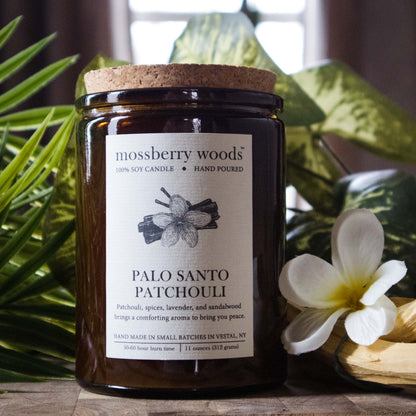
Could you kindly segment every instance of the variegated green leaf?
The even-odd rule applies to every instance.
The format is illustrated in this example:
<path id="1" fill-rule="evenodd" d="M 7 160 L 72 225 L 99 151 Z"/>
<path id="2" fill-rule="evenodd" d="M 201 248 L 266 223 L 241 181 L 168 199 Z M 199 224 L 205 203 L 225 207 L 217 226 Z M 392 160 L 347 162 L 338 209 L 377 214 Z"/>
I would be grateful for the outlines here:
<path id="1" fill-rule="evenodd" d="M 346 176 L 339 181 L 335 188 L 335 195 L 339 207 L 346 210 L 364 207 L 371 210 L 375 213 L 382 224 L 396 223 L 396 226 L 401 226 L 407 231 L 408 235 L 414 233 L 416 239 L 416 182 L 414 177 L 403 172 L 393 169 L 365 172 Z"/>
<path id="2" fill-rule="evenodd" d="M 415 254 L 416 240 L 416 182 L 415 178 L 405 173 L 395 170 L 387 170 L 383 171 L 367 172 L 347 176 L 339 181 L 335 187 L 335 193 L 337 205 L 337 211 L 335 216 L 319 214 L 316 210 L 295 216 L 289 223 L 287 229 L 287 260 L 301 254 L 308 253 L 316 255 L 330 261 L 330 243 L 331 229 L 337 215 L 343 211 L 352 209 L 363 208 L 368 209 L 375 214 L 383 226 L 385 237 L 385 247 L 383 255 L 383 262 L 394 259 L 405 261 L 408 271 L 407 277 L 389 291 L 390 296 L 416 297 L 416 258 Z"/>
<path id="3" fill-rule="evenodd" d="M 367 208 L 375 214 L 383 226 L 385 234 L 385 250 L 383 258 L 387 260 L 392 259 L 404 260 L 408 268 L 408 276 L 390 290 L 390 295 L 416 297 L 416 258 L 415 254 L 416 240 L 416 181 L 414 177 L 403 172 L 391 169 L 387 170 L 362 173 L 348 176 L 342 179 L 336 187 L 335 191 L 339 204 L 343 210 L 358 208 Z"/>
<path id="4" fill-rule="evenodd" d="M 288 184 L 292 184 L 303 197 L 318 211 L 334 214 L 335 210 L 333 194 L 333 187 L 340 176 L 340 173 L 333 161 L 328 155 L 321 145 L 319 136 L 314 136 L 310 129 L 305 127 L 287 127 L 286 132 L 287 166 L 287 178 Z"/>
<path id="5" fill-rule="evenodd" d="M 301 254 L 310 253 L 330 261 L 331 256 L 330 239 L 332 227 L 335 221 L 335 216 L 325 215 L 313 210 L 303 213 L 297 215 L 292 218 L 287 225 L 286 261 L 288 261 Z"/>
<path id="6" fill-rule="evenodd" d="M 385 235 L 385 249 L 383 255 L 384 260 L 396 259 L 404 261 L 408 269 L 407 276 L 402 280 L 391 288 L 388 293 L 389 296 L 406 297 L 416 298 L 416 263 L 415 254 L 416 240 L 414 232 L 412 235 L 406 236 L 405 230 L 400 226 L 396 228 L 395 224 L 389 224 L 388 226 L 384 225 Z"/>
<path id="7" fill-rule="evenodd" d="M 281 117 L 287 125 L 304 126 L 324 120 L 324 115 L 321 110 L 308 96 L 291 77 L 282 72 L 279 68 L 266 53 L 256 38 L 252 24 L 243 13 L 227 14 L 214 13 L 212 14 L 202 14 L 190 19 L 185 30 L 175 43 L 174 49 L 170 58 L 170 62 L 182 63 L 221 64 L 247 66 L 270 70 L 278 76 L 275 87 L 275 93 L 281 96 L 284 100 L 284 111 Z"/>
<path id="8" fill-rule="evenodd" d="M 325 121 L 313 126 L 314 131 L 320 134 L 329 133 L 334 133 L 378 155 L 399 161 L 410 162 L 416 162 L 416 120 L 410 116 L 394 102 L 381 94 L 344 63 L 333 61 L 320 66 L 302 71 L 292 76 L 326 113 Z"/>

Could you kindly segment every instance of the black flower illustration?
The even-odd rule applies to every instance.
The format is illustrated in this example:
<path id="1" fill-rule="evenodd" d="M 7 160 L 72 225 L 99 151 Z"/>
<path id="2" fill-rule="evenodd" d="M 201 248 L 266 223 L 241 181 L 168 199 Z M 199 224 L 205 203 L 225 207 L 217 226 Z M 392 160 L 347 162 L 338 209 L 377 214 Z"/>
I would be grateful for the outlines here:
<path id="1" fill-rule="evenodd" d="M 212 218 L 208 213 L 196 210 L 189 210 L 189 206 L 185 199 L 179 195 L 172 195 L 170 198 L 169 205 L 170 213 L 160 213 L 153 215 L 153 222 L 155 225 L 163 230 L 161 241 L 162 245 L 168 247 L 175 245 L 181 237 L 191 248 L 196 246 L 198 242 L 198 233 L 197 229 L 207 226 L 211 222 Z"/>

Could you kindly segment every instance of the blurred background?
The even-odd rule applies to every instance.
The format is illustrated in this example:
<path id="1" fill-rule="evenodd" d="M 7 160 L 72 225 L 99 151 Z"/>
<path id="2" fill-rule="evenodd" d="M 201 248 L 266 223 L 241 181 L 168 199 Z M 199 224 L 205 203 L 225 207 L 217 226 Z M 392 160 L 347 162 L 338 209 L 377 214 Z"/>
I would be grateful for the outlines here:
<path id="1" fill-rule="evenodd" d="M 284 72 L 293 73 L 328 58 L 341 60 L 349 65 L 376 88 L 397 102 L 412 116 L 416 118 L 416 0 L 208 0 L 7 0 L 0 0 L 0 25 L 3 26 L 18 15 L 23 15 L 24 19 L 11 41 L 0 51 L 0 61 L 19 51 L 52 32 L 58 32 L 58 37 L 25 71 L 21 71 L 10 79 L 10 83 L 2 87 L 7 88 L 50 63 L 69 55 L 80 54 L 79 62 L 64 73 L 53 83 L 27 102 L 25 106 L 34 106 L 72 103 L 76 78 L 84 66 L 98 53 L 139 64 L 167 63 L 174 41 L 181 33 L 190 17 L 199 13 L 244 11 L 255 25 L 258 38 L 267 52 Z M 367 170 L 389 166 L 397 166 L 416 174 L 415 166 L 393 164 L 343 142 L 331 137 L 331 144 L 351 171 Z"/>

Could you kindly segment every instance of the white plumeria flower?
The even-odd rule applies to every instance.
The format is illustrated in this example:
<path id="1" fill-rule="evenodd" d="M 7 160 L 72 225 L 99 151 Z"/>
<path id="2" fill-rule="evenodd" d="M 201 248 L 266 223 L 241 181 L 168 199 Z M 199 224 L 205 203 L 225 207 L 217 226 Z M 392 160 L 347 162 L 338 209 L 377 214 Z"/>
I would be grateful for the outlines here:
<path id="1" fill-rule="evenodd" d="M 345 326 L 349 338 L 358 344 L 371 345 L 381 336 L 390 333 L 394 326 L 397 314 L 396 305 L 384 294 L 388 289 L 402 279 L 406 274 L 407 270 L 404 262 L 392 260 L 380 265 L 384 244 L 384 234 L 382 226 L 374 214 L 364 208 L 343 212 L 337 219 L 333 227 L 331 240 L 332 252 L 332 265 L 316 256 L 305 254 L 291 260 L 284 266 L 279 279 L 279 287 L 284 297 L 290 302 L 306 308 L 295 318 L 283 332 L 282 339 L 285 349 L 292 354 L 302 354 L 317 349 L 327 341 L 336 322 L 341 316 L 346 315 Z"/>

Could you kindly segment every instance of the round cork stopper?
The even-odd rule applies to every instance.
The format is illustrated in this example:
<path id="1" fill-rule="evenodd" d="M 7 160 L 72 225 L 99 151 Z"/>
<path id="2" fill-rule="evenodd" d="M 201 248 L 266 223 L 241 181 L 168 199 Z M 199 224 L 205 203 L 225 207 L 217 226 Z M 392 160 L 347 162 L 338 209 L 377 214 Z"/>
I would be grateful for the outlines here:
<path id="1" fill-rule="evenodd" d="M 127 89 L 173 87 L 202 87 L 239 89 L 273 93 L 276 79 L 275 74 L 269 71 L 254 68 L 224 65 L 198 64 L 177 64 L 173 63 L 165 65 L 128 65 L 117 67 L 94 70 L 85 74 L 84 79 L 88 94 Z"/>

